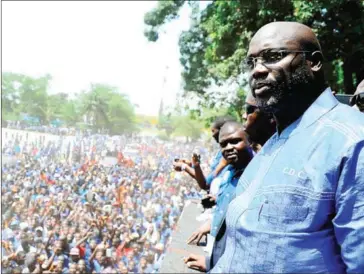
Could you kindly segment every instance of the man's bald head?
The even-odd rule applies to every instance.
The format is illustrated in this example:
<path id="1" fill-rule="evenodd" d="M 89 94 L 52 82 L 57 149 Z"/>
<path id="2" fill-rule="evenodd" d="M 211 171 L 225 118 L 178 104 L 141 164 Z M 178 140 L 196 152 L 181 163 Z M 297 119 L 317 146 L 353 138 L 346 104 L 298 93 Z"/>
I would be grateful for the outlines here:
<path id="1" fill-rule="evenodd" d="M 227 122 L 221 127 L 220 132 L 220 136 L 228 134 L 231 134 L 235 132 L 242 131 L 244 132 L 244 129 L 243 124 L 240 123 L 235 121 L 231 121 Z"/>
<path id="2" fill-rule="evenodd" d="M 321 47 L 314 32 L 308 27 L 302 24 L 294 22 L 274 22 L 261 27 L 251 40 L 248 51 L 247 62 L 249 74 L 249 82 L 251 89 L 253 95 L 256 99 L 258 107 L 267 112 L 286 114 L 296 111 L 295 105 L 301 104 L 304 109 L 310 104 L 323 92 L 326 87 L 322 66 L 323 58 L 321 51 Z"/>
<path id="3" fill-rule="evenodd" d="M 261 27 L 253 37 L 251 41 L 249 49 L 254 48 L 254 44 L 263 43 L 263 47 L 270 48 L 285 48 L 298 49 L 312 52 L 319 51 L 321 52 L 321 47 L 317 38 L 313 31 L 308 27 L 300 23 L 294 22 L 273 22 Z"/>

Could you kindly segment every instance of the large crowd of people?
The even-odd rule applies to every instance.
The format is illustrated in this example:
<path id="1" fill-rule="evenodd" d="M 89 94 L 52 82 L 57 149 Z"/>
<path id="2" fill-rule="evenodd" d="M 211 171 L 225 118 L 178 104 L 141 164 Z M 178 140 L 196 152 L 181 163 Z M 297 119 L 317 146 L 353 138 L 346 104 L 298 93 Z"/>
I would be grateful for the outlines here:
<path id="1" fill-rule="evenodd" d="M 110 137 L 102 135 L 78 136 L 51 138 L 46 134 L 39 134 L 35 137 L 30 132 L 9 130 L 4 136 L 2 151 L 12 162 L 2 164 L 2 273 L 156 273 L 159 268 L 186 199 L 201 197 L 197 185 L 181 174 L 174 172 L 171 166 L 175 158 L 184 157 L 186 152 L 195 148 L 197 144 L 180 145 L 153 140 L 134 137 Z M 122 148 L 130 143 L 137 143 L 138 153 L 130 159 L 122 153 Z M 211 154 L 201 147 L 200 153 L 208 160 Z M 116 155 L 115 159 L 106 155 Z M 111 164 L 108 158 L 115 160 Z"/>

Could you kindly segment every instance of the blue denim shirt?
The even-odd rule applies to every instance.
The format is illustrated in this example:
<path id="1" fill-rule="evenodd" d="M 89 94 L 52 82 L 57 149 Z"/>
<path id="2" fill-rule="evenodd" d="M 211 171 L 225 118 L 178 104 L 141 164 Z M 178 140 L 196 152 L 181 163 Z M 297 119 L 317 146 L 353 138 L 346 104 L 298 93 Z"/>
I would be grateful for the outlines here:
<path id="1" fill-rule="evenodd" d="M 215 273 L 284 272 L 297 273 L 328 272 L 343 273 L 348 272 L 364 273 L 364 114 L 338 102 L 328 88 L 320 96 L 306 111 L 303 116 L 286 128 L 280 135 L 276 134 L 271 137 L 250 163 L 241 177 L 236 190 L 237 196 L 230 204 L 226 215 L 227 233 L 226 247 L 224 253 L 211 272 Z"/>
<path id="2" fill-rule="evenodd" d="M 220 172 L 219 176 L 221 176 L 221 181 L 216 199 L 216 206 L 214 209 L 212 221 L 211 226 L 211 230 L 210 234 L 215 238 L 220 229 L 225 218 L 226 212 L 229 204 L 235 197 L 235 189 L 239 180 L 240 176 L 242 173 L 243 169 L 236 170 L 232 165 L 228 165 Z"/>
<path id="3" fill-rule="evenodd" d="M 231 165 L 226 166 L 219 175 L 221 177 L 221 181 L 218 192 L 216 200 L 216 206 L 214 210 L 213 215 L 211 226 L 211 230 L 210 234 L 215 238 L 215 240 L 212 252 L 212 257 L 208 256 L 205 259 L 206 263 L 206 267 L 209 271 L 216 263 L 223 253 L 225 247 L 226 237 L 225 233 L 221 231 L 223 223 L 225 219 L 227 210 L 230 202 L 236 197 L 236 187 L 244 168 L 237 169 Z M 219 232 L 223 233 L 219 240 L 217 237 Z"/>

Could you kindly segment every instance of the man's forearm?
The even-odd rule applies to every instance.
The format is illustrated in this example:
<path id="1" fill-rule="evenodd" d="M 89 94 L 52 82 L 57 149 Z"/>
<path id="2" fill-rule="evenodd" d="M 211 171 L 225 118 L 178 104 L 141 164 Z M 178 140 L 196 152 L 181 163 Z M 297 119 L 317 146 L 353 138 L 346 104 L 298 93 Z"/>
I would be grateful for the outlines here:
<path id="1" fill-rule="evenodd" d="M 202 189 L 206 190 L 208 189 L 208 185 L 207 185 L 205 177 L 199 164 L 194 166 L 195 174 L 195 179 L 200 187 Z"/>
<path id="2" fill-rule="evenodd" d="M 195 174 L 195 169 L 187 165 L 184 166 L 184 171 L 189 174 L 192 178 L 196 179 Z"/>

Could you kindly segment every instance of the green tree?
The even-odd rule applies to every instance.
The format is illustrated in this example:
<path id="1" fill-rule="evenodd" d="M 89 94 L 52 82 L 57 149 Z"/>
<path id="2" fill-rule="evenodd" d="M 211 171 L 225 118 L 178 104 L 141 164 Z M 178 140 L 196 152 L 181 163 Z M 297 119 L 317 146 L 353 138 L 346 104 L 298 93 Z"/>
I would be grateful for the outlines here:
<path id="1" fill-rule="evenodd" d="M 85 115 L 87 121 L 92 127 L 95 130 L 102 129 L 100 130 L 108 129 L 112 134 L 133 132 L 137 129 L 135 125 L 135 118 L 134 107 L 130 102 L 126 95 L 118 93 L 117 88 L 108 85 L 100 84 L 91 84 L 90 91 L 85 91 L 79 96 L 82 103 L 82 109 L 81 114 Z"/>
<path id="2" fill-rule="evenodd" d="M 86 122 L 91 125 L 94 130 L 101 129 L 109 128 L 110 124 L 109 118 L 107 114 L 108 111 L 107 96 L 111 92 L 113 88 L 104 85 L 96 84 L 91 84 L 90 90 L 81 92 L 80 99 L 82 103 L 82 108 L 81 112 L 86 118 Z"/>
<path id="3" fill-rule="evenodd" d="M 117 134 L 126 133 L 131 133 L 139 130 L 136 125 L 136 119 L 135 114 L 134 107 L 129 100 L 126 95 L 115 92 L 113 92 L 110 97 L 110 100 L 108 101 L 109 107 L 108 115 L 110 120 L 111 126 L 111 133 Z"/>
<path id="4" fill-rule="evenodd" d="M 173 133 L 174 136 L 179 136 L 186 137 L 187 142 L 197 140 L 201 135 L 203 127 L 204 128 L 203 124 L 199 121 L 191 119 L 191 117 L 187 115 L 180 115 L 172 117 L 172 123 L 174 128 Z"/>
<path id="5" fill-rule="evenodd" d="M 168 139 L 171 135 L 175 130 L 175 125 L 172 120 L 171 118 L 171 114 L 167 114 L 169 115 L 163 115 L 159 116 L 158 121 L 157 128 L 160 130 L 164 131 Z"/>
<path id="6" fill-rule="evenodd" d="M 46 123 L 50 121 L 52 115 L 52 111 L 50 107 L 51 101 L 48 97 L 48 89 L 51 76 L 47 75 L 37 78 L 32 77 L 20 74 L 8 73 L 3 73 L 3 82 L 2 84 L 3 88 L 2 99 L 4 95 L 5 103 L 9 104 L 7 111 L 16 114 L 17 119 L 19 119 L 19 113 L 25 113 L 30 116 L 38 118 L 44 123 Z"/>
<path id="7" fill-rule="evenodd" d="M 348 93 L 353 93 L 355 89 L 355 83 L 364 78 L 364 1 L 355 0 L 351 1 L 343 0 L 323 0 L 307 1 L 303 0 L 255 1 L 242 0 L 238 1 L 211 1 L 203 11 L 192 1 L 160 1 L 157 7 L 145 15 L 145 22 L 146 26 L 145 35 L 150 41 L 156 41 L 161 27 L 165 24 L 178 17 L 179 10 L 187 2 L 192 6 L 191 28 L 181 34 L 179 44 L 181 56 L 180 61 L 182 65 L 185 94 L 192 93 L 197 94 L 205 106 L 211 103 L 211 96 L 208 92 L 209 88 L 214 85 L 220 86 L 230 81 L 236 83 L 240 88 L 244 88 L 246 81 L 241 69 L 241 63 L 246 54 L 251 37 L 260 27 L 269 22 L 286 20 L 301 22 L 313 28 L 321 42 L 326 60 L 325 71 L 330 85 L 337 91 L 344 91 Z M 238 109 L 242 103 L 240 102 L 232 107 Z"/>
<path id="8" fill-rule="evenodd" d="M 3 113 L 5 119 L 19 120 L 23 114 L 40 119 L 42 124 L 49 124 L 53 122 L 57 119 L 69 126 L 75 126 L 78 122 L 84 123 L 84 117 L 93 130 L 102 130 L 106 129 L 111 133 L 117 134 L 134 132 L 138 130 L 135 123 L 134 105 L 132 105 L 127 96 L 118 92 L 116 88 L 108 85 L 100 84 L 91 84 L 89 90 L 84 91 L 77 95 L 75 99 L 70 99 L 67 93 L 49 94 L 48 90 L 51 77 L 49 74 L 42 77 L 35 78 L 25 75 L 13 73 L 3 73 L 2 89 Z"/>
<path id="9" fill-rule="evenodd" d="M 2 120 L 16 120 L 19 116 L 20 90 L 21 83 L 23 75 L 7 72 L 2 73 L 2 89 L 1 93 L 2 107 Z"/>
<path id="10" fill-rule="evenodd" d="M 76 123 L 80 122 L 81 120 L 80 110 L 77 107 L 77 101 L 68 99 L 63 105 L 60 105 L 60 119 L 64 122 L 65 122 L 67 126 L 72 127 L 74 127 Z"/>

